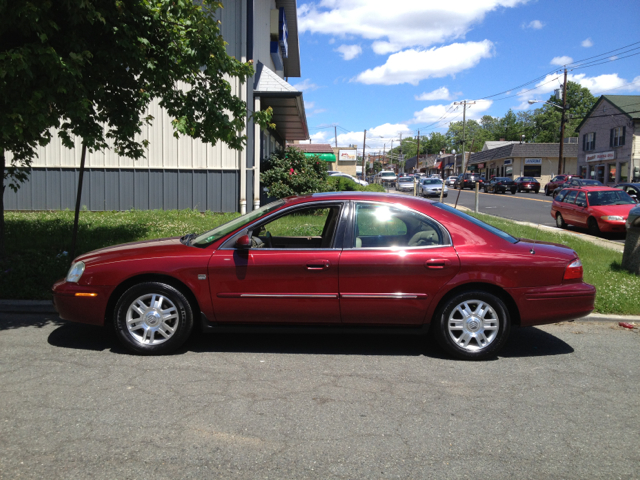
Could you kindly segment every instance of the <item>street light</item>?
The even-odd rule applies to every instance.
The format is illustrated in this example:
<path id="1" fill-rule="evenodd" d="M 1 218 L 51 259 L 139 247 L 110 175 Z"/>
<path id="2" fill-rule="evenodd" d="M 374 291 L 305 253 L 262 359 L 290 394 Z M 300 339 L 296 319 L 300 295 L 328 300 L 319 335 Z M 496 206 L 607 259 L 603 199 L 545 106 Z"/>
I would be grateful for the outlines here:
<path id="1" fill-rule="evenodd" d="M 561 106 L 549 101 L 533 100 L 527 100 L 530 105 L 537 103 L 543 103 L 548 104 L 560 109 L 562 111 L 561 124 L 561 134 L 559 150 L 558 169 L 558 175 L 562 175 L 563 144 L 564 146 L 564 132 L 565 116 L 567 108 L 566 105 L 566 95 L 563 94 L 563 106 Z M 566 69 L 565 71 L 565 84 L 566 82 Z"/>

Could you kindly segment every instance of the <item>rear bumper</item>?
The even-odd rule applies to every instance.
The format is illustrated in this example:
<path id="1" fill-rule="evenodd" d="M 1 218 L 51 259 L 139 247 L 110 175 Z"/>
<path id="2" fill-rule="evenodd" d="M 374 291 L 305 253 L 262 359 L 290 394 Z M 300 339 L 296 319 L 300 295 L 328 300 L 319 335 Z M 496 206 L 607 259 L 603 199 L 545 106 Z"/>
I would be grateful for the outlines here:
<path id="1" fill-rule="evenodd" d="M 103 325 L 105 320 L 106 307 L 113 287 L 80 286 L 74 283 L 69 283 L 64 280 L 60 280 L 54 284 L 52 289 L 54 306 L 60 317 L 64 320 L 95 325 Z M 97 296 L 76 296 L 77 293 L 83 294 L 94 293 Z"/>
<path id="2" fill-rule="evenodd" d="M 572 284 L 543 287 L 509 289 L 508 292 L 516 302 L 520 313 L 521 326 L 541 325 L 580 318 L 593 312 L 596 292 L 596 288 L 590 284 L 582 283 Z"/>

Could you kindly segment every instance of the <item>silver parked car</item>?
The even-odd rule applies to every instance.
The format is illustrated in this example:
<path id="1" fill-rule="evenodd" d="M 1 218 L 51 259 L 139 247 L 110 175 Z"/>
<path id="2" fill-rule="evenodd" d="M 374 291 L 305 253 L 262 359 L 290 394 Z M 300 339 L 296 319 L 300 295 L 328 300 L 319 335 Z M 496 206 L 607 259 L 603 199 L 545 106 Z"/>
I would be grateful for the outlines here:
<path id="1" fill-rule="evenodd" d="M 418 195 L 426 197 L 434 196 L 439 197 L 444 187 L 443 197 L 448 197 L 448 187 L 443 185 L 442 179 L 428 178 L 425 179 L 421 179 L 418 190 Z"/>
<path id="2" fill-rule="evenodd" d="M 369 185 L 369 183 L 363 180 L 354 177 L 348 174 L 342 172 L 338 172 L 330 175 L 328 176 L 337 177 L 342 177 L 347 178 L 352 180 L 356 183 L 360 185 L 365 187 Z"/>
<path id="3" fill-rule="evenodd" d="M 414 186 L 415 180 L 413 176 L 402 176 L 397 179 L 396 184 L 396 191 L 414 191 Z"/>

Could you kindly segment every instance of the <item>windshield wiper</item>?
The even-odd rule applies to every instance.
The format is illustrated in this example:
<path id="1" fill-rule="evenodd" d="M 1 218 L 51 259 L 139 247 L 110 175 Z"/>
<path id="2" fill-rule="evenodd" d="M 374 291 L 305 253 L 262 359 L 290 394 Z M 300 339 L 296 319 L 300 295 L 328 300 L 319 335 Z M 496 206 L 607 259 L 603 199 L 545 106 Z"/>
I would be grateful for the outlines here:
<path id="1" fill-rule="evenodd" d="M 195 233 L 189 233 L 180 238 L 180 242 L 188 246 L 191 244 L 192 240 L 194 240 L 197 236 L 197 234 Z"/>

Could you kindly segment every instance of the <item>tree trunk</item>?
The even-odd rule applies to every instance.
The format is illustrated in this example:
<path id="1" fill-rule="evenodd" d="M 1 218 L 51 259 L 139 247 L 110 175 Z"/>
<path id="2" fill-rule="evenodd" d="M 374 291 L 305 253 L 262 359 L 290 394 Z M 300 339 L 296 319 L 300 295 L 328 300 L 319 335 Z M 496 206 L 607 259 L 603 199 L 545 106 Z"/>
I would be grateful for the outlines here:
<path id="1" fill-rule="evenodd" d="M 75 210 L 74 223 L 72 237 L 72 243 L 70 251 L 70 258 L 72 262 L 75 257 L 76 246 L 77 240 L 77 235 L 79 219 L 79 212 L 81 200 L 81 195 L 82 191 L 84 170 L 85 165 L 86 151 L 86 147 L 83 142 L 81 157 L 81 161 L 79 175 L 79 180 L 76 203 Z"/>
<path id="2" fill-rule="evenodd" d="M 4 182 L 5 168 L 5 151 L 2 149 L 0 149 L 0 154 L 1 174 L 0 178 L 1 182 L 0 197 L 0 260 L 4 259 L 5 255 L 5 244 L 4 239 L 5 235 L 4 206 L 4 196 L 5 186 Z"/>

